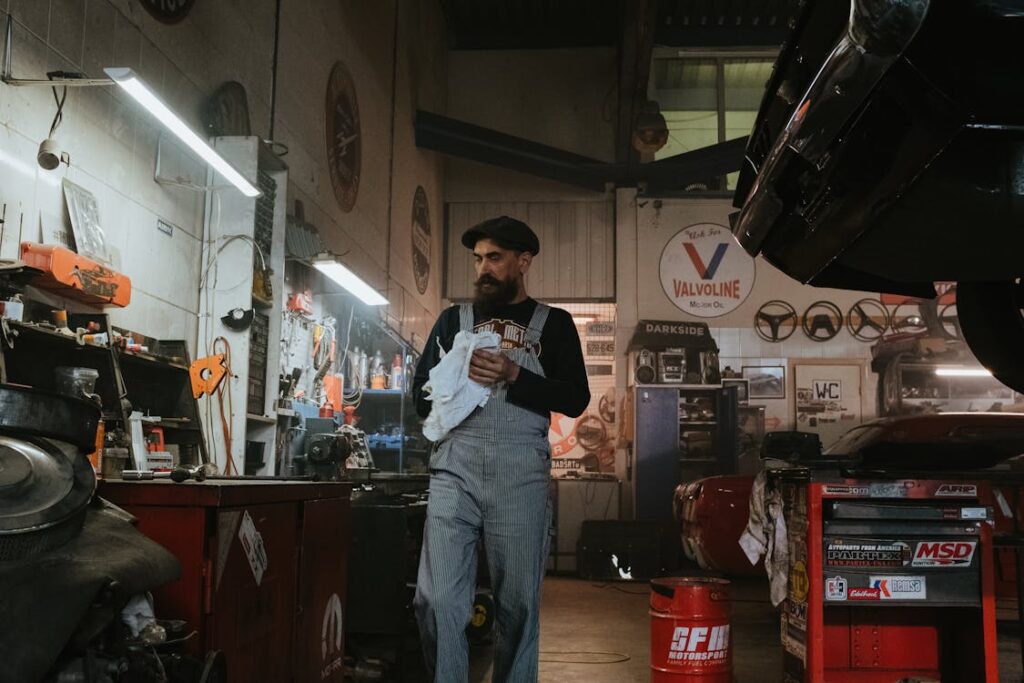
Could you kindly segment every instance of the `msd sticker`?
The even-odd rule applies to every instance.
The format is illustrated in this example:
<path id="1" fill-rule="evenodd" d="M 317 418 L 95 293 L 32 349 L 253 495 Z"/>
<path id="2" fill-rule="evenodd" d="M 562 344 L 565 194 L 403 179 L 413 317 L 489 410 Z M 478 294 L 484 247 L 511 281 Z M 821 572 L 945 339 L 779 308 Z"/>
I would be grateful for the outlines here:
<path id="1" fill-rule="evenodd" d="M 976 541 L 922 541 L 917 544 L 911 565 L 915 567 L 966 567 L 971 564 L 977 543 Z"/>
<path id="2" fill-rule="evenodd" d="M 840 576 L 831 577 L 826 580 L 825 593 L 825 599 L 833 601 L 843 601 L 847 600 L 847 583 L 846 579 Z"/>
<path id="3" fill-rule="evenodd" d="M 881 600 L 923 600 L 927 598 L 926 577 L 922 576 L 871 576 L 869 582 L 872 588 L 878 589 Z"/>

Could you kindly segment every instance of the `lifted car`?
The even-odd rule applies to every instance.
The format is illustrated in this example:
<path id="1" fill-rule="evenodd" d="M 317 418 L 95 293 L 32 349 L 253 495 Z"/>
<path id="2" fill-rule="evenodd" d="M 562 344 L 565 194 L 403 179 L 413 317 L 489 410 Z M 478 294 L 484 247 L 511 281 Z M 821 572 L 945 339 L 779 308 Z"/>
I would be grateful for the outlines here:
<path id="1" fill-rule="evenodd" d="M 749 253 L 760 254 L 791 277 L 816 286 L 934 297 L 934 282 L 957 282 L 958 311 L 963 334 L 975 355 L 1001 382 L 1024 392 L 1024 315 L 1024 89 L 1021 85 L 1020 47 L 1024 32 L 1024 0 L 849 0 L 807 0 L 775 65 L 750 138 L 733 203 L 741 210 L 732 216 L 734 234 Z"/>

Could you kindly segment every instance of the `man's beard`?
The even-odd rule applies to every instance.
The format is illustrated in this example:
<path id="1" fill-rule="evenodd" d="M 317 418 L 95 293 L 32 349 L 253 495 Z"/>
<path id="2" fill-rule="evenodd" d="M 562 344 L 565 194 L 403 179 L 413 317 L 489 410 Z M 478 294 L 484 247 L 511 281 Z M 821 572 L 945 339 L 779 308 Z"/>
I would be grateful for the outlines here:
<path id="1" fill-rule="evenodd" d="M 502 281 L 488 275 L 482 275 L 476 282 L 474 286 L 475 294 L 475 302 L 482 314 L 487 315 L 495 313 L 497 309 L 512 302 L 518 292 L 517 280 L 513 279 Z M 493 285 L 493 287 L 483 288 L 483 285 Z"/>

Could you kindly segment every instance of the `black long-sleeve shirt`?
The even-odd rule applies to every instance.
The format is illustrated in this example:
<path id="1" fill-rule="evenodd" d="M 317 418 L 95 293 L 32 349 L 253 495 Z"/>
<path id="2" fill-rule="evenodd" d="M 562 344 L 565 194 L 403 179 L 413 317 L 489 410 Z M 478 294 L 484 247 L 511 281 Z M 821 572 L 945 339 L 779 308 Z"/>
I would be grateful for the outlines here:
<path id="1" fill-rule="evenodd" d="M 577 418 L 586 408 L 590 401 L 590 394 L 582 350 L 578 334 L 570 314 L 563 309 L 551 308 L 540 339 L 539 358 L 545 377 L 521 367 L 517 380 L 508 386 L 507 401 L 543 415 L 554 412 Z M 431 402 L 423 398 L 423 387 L 429 378 L 429 372 L 440 360 L 439 344 L 448 352 L 460 327 L 459 306 L 451 306 L 440 315 L 426 343 L 414 375 L 413 392 L 418 414 L 423 418 L 430 414 Z M 494 331 L 501 337 L 503 350 L 525 346 L 526 331 L 537 304 L 535 300 L 528 298 L 522 302 L 501 307 L 492 315 L 484 318 L 474 306 L 474 331 Z"/>

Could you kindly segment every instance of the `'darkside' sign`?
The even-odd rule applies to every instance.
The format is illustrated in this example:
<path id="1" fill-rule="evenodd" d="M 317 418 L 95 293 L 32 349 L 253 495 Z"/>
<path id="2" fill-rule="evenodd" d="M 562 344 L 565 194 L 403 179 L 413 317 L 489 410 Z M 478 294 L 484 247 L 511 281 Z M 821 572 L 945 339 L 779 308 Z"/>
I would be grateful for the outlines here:
<path id="1" fill-rule="evenodd" d="M 711 335 L 707 324 L 700 322 L 662 321 L 640 320 L 629 345 L 630 350 L 641 348 L 656 350 L 668 348 L 692 348 L 706 350 L 718 350 L 717 344 Z"/>

